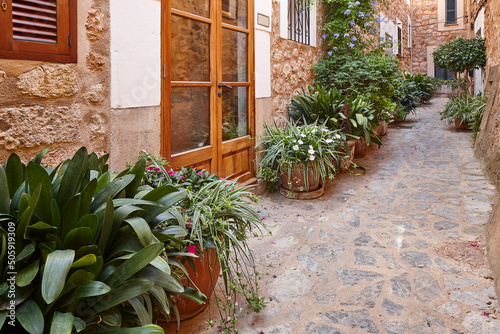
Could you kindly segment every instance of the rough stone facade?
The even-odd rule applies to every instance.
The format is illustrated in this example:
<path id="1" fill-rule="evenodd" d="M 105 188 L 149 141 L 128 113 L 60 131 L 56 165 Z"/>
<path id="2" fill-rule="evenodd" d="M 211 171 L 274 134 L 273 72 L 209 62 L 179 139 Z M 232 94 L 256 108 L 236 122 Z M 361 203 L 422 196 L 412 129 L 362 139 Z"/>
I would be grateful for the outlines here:
<path id="1" fill-rule="evenodd" d="M 465 17 L 463 27 L 451 30 L 440 30 L 437 23 L 442 23 L 438 16 L 438 0 L 412 0 L 412 22 L 413 32 L 412 53 L 412 68 L 413 72 L 420 73 L 435 74 L 428 71 L 429 52 L 428 47 L 439 46 L 458 37 L 467 37 L 467 32 L 466 28 L 469 24 Z M 466 13 L 466 1 L 463 1 L 464 13 Z"/>
<path id="2" fill-rule="evenodd" d="M 487 105 L 475 144 L 475 154 L 483 161 L 485 171 L 491 182 L 497 187 L 497 194 L 500 187 L 500 72 L 500 36 L 498 32 L 500 31 L 500 2 L 494 0 L 480 1 L 476 10 L 479 10 L 484 4 L 485 14 L 484 30 L 487 53 L 487 62 L 485 70 L 486 76 L 486 85 L 484 85 L 489 96 Z M 497 195 L 496 200 L 487 225 L 486 234 L 488 262 L 493 274 L 497 296 L 500 296 L 500 197 Z"/>
<path id="3" fill-rule="evenodd" d="M 490 69 L 494 66 L 500 63 L 500 1 L 490 0 L 485 1 L 483 0 L 478 0 L 484 5 L 485 11 L 485 38 L 487 54 L 487 61 L 485 69 L 485 73 L 488 74 Z"/>
<path id="4" fill-rule="evenodd" d="M 411 8 L 407 0 L 393 0 L 386 6 L 378 5 L 378 11 L 383 13 L 387 18 L 395 24 L 402 29 L 402 56 L 396 56 L 401 62 L 400 69 L 406 71 L 411 72 L 411 50 L 408 46 L 409 33 L 408 29 L 409 17 L 411 18 Z M 398 23 L 397 19 L 400 21 L 400 25 Z"/>
<path id="5" fill-rule="evenodd" d="M 286 39 L 280 37 L 280 4 L 278 0 L 273 0 L 273 5 L 271 45 L 271 79 L 273 106 L 273 118 L 279 125 L 283 121 L 280 116 L 287 117 L 287 107 L 290 103 L 291 98 L 303 89 L 307 90 L 307 86 L 313 84 L 314 78 L 311 68 L 324 54 L 324 50 L 323 41 L 320 37 L 321 33 L 321 25 L 317 26 L 317 47 L 310 46 Z M 318 3 L 317 17 L 318 23 L 322 21 L 322 12 L 321 4 Z"/>
<path id="6" fill-rule="evenodd" d="M 0 59 L 0 164 L 14 151 L 24 160 L 28 160 L 48 145 L 52 147 L 43 162 L 53 165 L 71 156 L 81 146 L 86 146 L 90 151 L 101 152 L 109 152 L 109 59 L 110 41 L 107 17 L 109 17 L 109 1 L 101 0 L 79 1 L 77 5 L 78 22 L 87 22 L 77 26 L 78 51 L 78 63 L 62 64 L 34 61 Z"/>

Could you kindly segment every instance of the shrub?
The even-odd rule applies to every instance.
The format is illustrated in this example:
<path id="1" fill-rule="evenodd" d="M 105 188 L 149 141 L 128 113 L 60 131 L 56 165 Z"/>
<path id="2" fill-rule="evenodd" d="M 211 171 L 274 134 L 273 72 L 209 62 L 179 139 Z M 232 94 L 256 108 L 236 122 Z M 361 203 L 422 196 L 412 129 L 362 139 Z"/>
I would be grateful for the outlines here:
<path id="1" fill-rule="evenodd" d="M 194 289 L 184 288 L 178 279 L 172 275 L 164 243 L 169 243 L 187 232 L 181 228 L 169 231 L 155 227 L 166 219 L 175 217 L 176 209 L 171 207 L 187 195 L 168 185 L 156 189 L 139 187 L 145 167 L 144 159 L 118 175 L 107 171 L 106 156 L 99 158 L 93 153 L 89 155 L 82 147 L 73 157 L 55 168 L 44 167 L 40 164 L 46 149 L 25 166 L 16 154 L 12 154 L 4 166 L 0 166 L 0 265 L 2 272 L 17 271 L 15 300 L 8 296 L 7 274 L 2 277 L 0 304 L 4 312 L 12 299 L 16 301 L 16 318 L 19 326 L 31 333 L 53 332 L 58 333 L 77 331 L 99 331 L 113 328 L 141 326 L 133 333 L 164 333 L 160 327 L 152 325 L 157 311 L 168 317 L 171 307 L 175 308 L 172 297 L 181 294 L 198 302 L 204 302 L 206 298 Z M 14 232 L 15 260 L 11 262 L 6 251 L 8 236 Z M 177 264 L 180 271 L 185 268 Z"/>
<path id="2" fill-rule="evenodd" d="M 354 98 L 358 96 L 362 96 L 368 100 L 372 105 L 375 111 L 375 117 L 378 119 L 383 110 L 388 111 L 392 111 L 396 106 L 392 99 L 395 88 L 398 83 L 400 76 L 398 71 L 399 61 L 392 57 L 388 57 L 375 53 L 352 55 L 334 55 L 327 57 L 312 68 L 316 75 L 315 83 L 330 89 L 335 88 L 344 95 Z"/>
<path id="3" fill-rule="evenodd" d="M 440 113 L 441 119 L 446 121 L 451 124 L 455 118 L 459 118 L 462 123 L 469 123 L 469 128 L 473 130 L 472 136 L 476 137 L 487 102 L 487 96 L 483 95 L 471 96 L 463 94 L 461 96 L 451 97 L 443 109 Z"/>

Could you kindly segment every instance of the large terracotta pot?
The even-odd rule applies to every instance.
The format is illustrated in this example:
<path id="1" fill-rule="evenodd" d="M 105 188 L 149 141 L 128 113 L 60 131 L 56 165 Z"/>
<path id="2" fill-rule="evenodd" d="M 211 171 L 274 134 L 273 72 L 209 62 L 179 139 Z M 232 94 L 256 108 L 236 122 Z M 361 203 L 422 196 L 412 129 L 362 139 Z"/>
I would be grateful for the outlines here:
<path id="1" fill-rule="evenodd" d="M 385 120 L 381 120 L 379 123 L 379 124 L 375 129 L 375 131 L 379 137 L 386 135 L 388 130 L 388 125 L 386 121 Z"/>
<path id="2" fill-rule="evenodd" d="M 348 158 L 346 157 L 341 160 L 340 167 L 341 172 L 345 172 L 349 169 L 354 158 L 356 146 L 356 140 L 348 140 L 347 142 L 349 150 L 349 156 Z M 339 149 L 340 152 L 345 154 L 346 156 L 346 152 L 344 146 Z"/>
<path id="3" fill-rule="evenodd" d="M 187 262 L 184 265 L 187 271 L 188 275 L 199 290 L 207 297 L 207 301 L 209 300 L 213 292 L 221 270 L 220 263 L 215 249 L 205 247 L 203 254 L 198 254 L 199 257 L 193 259 L 195 272 Z M 202 311 L 203 311 L 207 304 L 199 304 L 183 296 L 179 296 L 177 307 L 179 311 L 181 321 L 193 317 Z M 185 286 L 190 286 L 188 278 L 183 278 L 180 282 Z"/>
<path id="4" fill-rule="evenodd" d="M 455 129 L 465 130 L 469 128 L 469 126 L 470 126 L 468 122 L 464 122 L 459 118 L 455 118 L 454 121 L 455 125 Z"/>
<path id="5" fill-rule="evenodd" d="M 305 164 L 300 162 L 297 166 L 295 163 L 292 167 L 291 174 L 290 176 L 287 172 L 283 173 L 281 177 L 282 183 L 282 187 L 288 190 L 296 192 L 307 192 L 312 191 L 318 189 L 320 184 L 319 175 L 317 179 L 315 176 L 315 165 L 310 163 L 307 169 L 308 175 L 308 187 L 306 187 L 305 178 Z"/>
<path id="6" fill-rule="evenodd" d="M 360 138 L 356 140 L 356 146 L 355 150 L 354 157 L 361 158 L 365 156 L 367 149 L 367 145 L 364 138 L 362 137 L 360 137 Z"/>

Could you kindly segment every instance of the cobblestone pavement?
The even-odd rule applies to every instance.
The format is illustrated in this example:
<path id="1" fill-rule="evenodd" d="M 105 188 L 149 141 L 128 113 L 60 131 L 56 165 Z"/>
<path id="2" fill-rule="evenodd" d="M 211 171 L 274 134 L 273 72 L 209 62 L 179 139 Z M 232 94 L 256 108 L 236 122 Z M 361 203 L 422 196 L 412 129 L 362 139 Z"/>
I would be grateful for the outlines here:
<path id="1" fill-rule="evenodd" d="M 404 122 L 390 128 L 381 148 L 371 148 L 365 158 L 355 161 L 368 169 L 364 176 L 339 175 L 327 188 L 325 195 L 319 199 L 304 201 L 286 199 L 278 193 L 263 196 L 261 204 L 271 213 L 267 220 L 274 235 L 252 239 L 250 243 L 264 278 L 261 283 L 261 294 L 270 298 L 269 306 L 260 313 L 243 314 L 239 319 L 241 334 L 305 333 L 310 334 L 365 333 L 415 334 L 434 333 L 500 333 L 500 320 L 496 320 L 498 304 L 484 254 L 484 231 L 495 190 L 485 179 L 480 165 L 473 156 L 472 141 L 468 132 L 458 132 L 439 119 L 438 112 L 447 100 L 443 98 L 437 98 L 424 108 L 420 108 Z M 180 326 L 188 333 L 207 332 L 199 325 L 205 320 L 198 317 Z"/>

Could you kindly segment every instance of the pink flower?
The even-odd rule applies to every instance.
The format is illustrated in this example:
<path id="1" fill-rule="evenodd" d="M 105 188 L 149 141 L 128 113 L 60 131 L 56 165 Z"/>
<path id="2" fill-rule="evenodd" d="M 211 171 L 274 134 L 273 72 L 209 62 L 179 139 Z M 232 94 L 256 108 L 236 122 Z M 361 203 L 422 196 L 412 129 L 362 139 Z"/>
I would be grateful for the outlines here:
<path id="1" fill-rule="evenodd" d="M 219 180 L 225 180 L 225 178 L 221 178 L 223 177 L 219 178 Z"/>
<path id="2" fill-rule="evenodd" d="M 486 311 L 484 311 L 484 312 L 480 314 L 483 316 L 489 317 L 490 313 Z"/>
<path id="3" fill-rule="evenodd" d="M 187 224 L 188 226 L 192 226 L 192 222 L 188 219 L 187 220 Z M 188 247 L 189 247 L 189 246 L 188 245 Z"/>
<path id="4" fill-rule="evenodd" d="M 190 253 L 195 254 L 196 252 L 196 246 L 192 245 L 188 245 L 187 248 L 187 252 Z"/>
<path id="5" fill-rule="evenodd" d="M 271 244 L 276 244 L 276 242 L 275 241 L 271 241 Z"/>
<path id="6" fill-rule="evenodd" d="M 277 214 L 276 213 L 272 213 L 272 216 L 276 216 Z"/>
<path id="7" fill-rule="evenodd" d="M 199 175 L 204 175 L 204 173 L 200 171 L 196 173 Z"/>
<path id="8" fill-rule="evenodd" d="M 478 247 L 480 246 L 476 243 L 471 243 L 470 246 L 474 247 Z"/>

